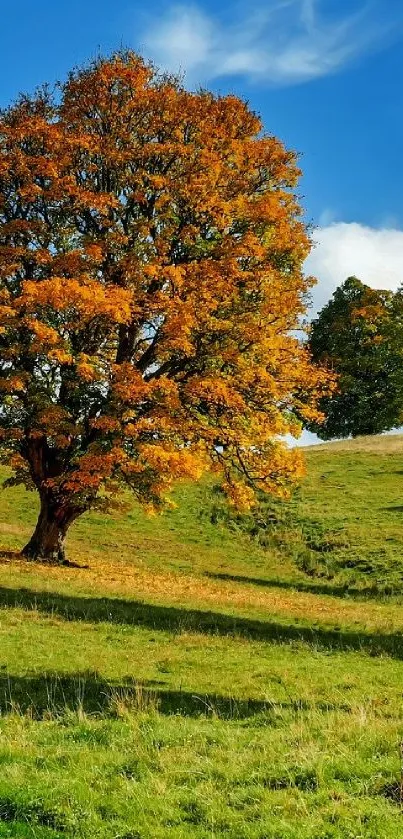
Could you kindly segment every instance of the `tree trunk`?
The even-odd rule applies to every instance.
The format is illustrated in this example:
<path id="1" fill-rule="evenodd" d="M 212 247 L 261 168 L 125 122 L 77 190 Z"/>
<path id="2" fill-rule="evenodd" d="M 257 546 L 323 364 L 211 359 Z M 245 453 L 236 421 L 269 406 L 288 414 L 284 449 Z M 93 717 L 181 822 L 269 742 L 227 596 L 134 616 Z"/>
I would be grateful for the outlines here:
<path id="1" fill-rule="evenodd" d="M 50 502 L 48 498 L 42 496 L 40 511 L 36 527 L 31 538 L 22 551 L 22 555 L 30 560 L 43 561 L 55 564 L 67 564 L 65 552 L 65 539 L 68 528 L 79 515 L 80 511 L 60 503 Z"/>

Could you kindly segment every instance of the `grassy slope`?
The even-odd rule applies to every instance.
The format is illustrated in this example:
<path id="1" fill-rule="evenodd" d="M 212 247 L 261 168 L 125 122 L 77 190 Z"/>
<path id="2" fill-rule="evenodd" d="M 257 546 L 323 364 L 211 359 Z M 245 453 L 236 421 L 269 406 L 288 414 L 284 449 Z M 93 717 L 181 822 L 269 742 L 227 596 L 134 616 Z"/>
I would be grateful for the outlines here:
<path id="1" fill-rule="evenodd" d="M 256 519 L 228 516 L 221 497 L 208 486 L 178 488 L 178 508 L 160 518 L 148 519 L 135 507 L 113 519 L 91 514 L 78 523 L 70 536 L 69 553 L 80 568 L 50 569 L 21 562 L 17 552 L 35 522 L 34 499 L 20 490 L 8 490 L 1 496 L 0 515 L 0 758 L 0 837 L 138 839 L 226 837 L 233 839 L 396 839 L 403 834 L 399 800 L 399 741 L 403 737 L 402 690 L 403 664 L 403 504 L 402 499 L 403 437 L 386 437 L 308 450 L 308 477 L 291 502 L 285 505 L 267 502 Z"/>

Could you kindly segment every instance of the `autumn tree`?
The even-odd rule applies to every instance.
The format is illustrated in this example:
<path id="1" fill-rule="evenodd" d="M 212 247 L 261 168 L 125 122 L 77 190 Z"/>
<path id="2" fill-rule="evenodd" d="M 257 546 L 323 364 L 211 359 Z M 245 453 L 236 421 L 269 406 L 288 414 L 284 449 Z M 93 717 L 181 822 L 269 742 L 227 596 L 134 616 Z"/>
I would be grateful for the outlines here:
<path id="1" fill-rule="evenodd" d="M 350 277 L 335 292 L 332 298 L 312 323 L 309 342 L 313 358 L 319 363 L 326 365 L 337 374 L 338 386 L 335 392 L 322 397 L 319 405 L 326 419 L 320 424 L 313 422 L 308 426 L 324 439 L 381 433 L 403 423 L 403 293 L 372 289 L 354 277 Z"/>
<path id="2" fill-rule="evenodd" d="M 86 510 L 112 500 L 121 485 L 128 485 L 143 504 L 158 505 L 175 478 L 197 479 L 206 469 L 218 469 L 234 502 L 248 505 L 255 489 L 283 492 L 302 470 L 300 454 L 287 450 L 279 437 L 298 428 L 297 413 L 315 417 L 315 401 L 322 380 L 295 334 L 309 283 L 300 270 L 310 246 L 294 192 L 299 174 L 294 155 L 272 136 L 264 136 L 259 118 L 238 97 L 188 92 L 177 79 L 160 75 L 137 55 L 118 54 L 72 73 L 53 95 L 46 87 L 31 97 L 24 96 L 0 116 L 0 343 L 1 441 L 3 462 L 13 470 L 13 480 L 39 492 L 40 512 L 35 532 L 22 553 L 28 558 L 64 561 L 64 538 L 71 523 Z"/>

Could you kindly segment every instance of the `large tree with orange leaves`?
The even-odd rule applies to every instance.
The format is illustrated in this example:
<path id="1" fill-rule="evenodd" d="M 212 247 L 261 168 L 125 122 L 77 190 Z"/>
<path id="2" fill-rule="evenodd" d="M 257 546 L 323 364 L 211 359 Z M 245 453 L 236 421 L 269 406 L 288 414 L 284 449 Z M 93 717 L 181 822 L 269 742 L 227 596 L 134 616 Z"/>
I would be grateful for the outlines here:
<path id="1" fill-rule="evenodd" d="M 263 135 L 260 120 L 239 98 L 185 90 L 178 80 L 160 75 L 132 52 L 100 60 L 72 74 L 53 97 L 46 88 L 32 97 L 24 97 L 0 116 L 0 429 L 3 461 L 14 470 L 12 480 L 39 491 L 40 513 L 35 532 L 23 552 L 26 557 L 63 561 L 66 530 L 80 514 L 97 504 L 106 505 L 122 484 L 129 485 L 141 503 L 157 505 L 177 477 L 195 479 L 208 469 L 217 467 L 234 502 L 248 505 L 255 489 L 283 493 L 302 470 L 300 455 L 283 444 L 281 436 L 298 428 L 297 414 L 313 418 L 321 378 L 296 335 L 309 283 L 300 270 L 310 245 L 294 192 L 299 174 L 295 158 L 276 138 Z"/>

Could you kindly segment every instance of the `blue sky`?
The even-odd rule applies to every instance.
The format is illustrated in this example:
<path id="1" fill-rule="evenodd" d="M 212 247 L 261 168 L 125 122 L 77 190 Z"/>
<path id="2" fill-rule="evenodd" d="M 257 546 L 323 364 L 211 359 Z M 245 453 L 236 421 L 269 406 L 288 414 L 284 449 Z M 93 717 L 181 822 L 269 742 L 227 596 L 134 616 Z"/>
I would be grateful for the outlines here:
<path id="1" fill-rule="evenodd" d="M 300 188 L 307 219 L 315 225 L 316 246 L 306 268 L 319 278 L 313 301 L 320 307 L 346 275 L 354 273 L 370 284 L 395 289 L 403 279 L 403 111 L 401 93 L 403 74 L 403 0 L 250 0 L 246 2 L 198 0 L 192 4 L 157 0 L 146 5 L 142 0 L 72 0 L 66 3 L 49 0 L 3 0 L 0 39 L 0 104 L 6 106 L 22 91 L 29 91 L 42 82 L 63 78 L 71 67 L 123 46 L 138 50 L 164 68 L 183 71 L 189 87 L 201 84 L 222 92 L 234 92 L 248 100 L 252 108 L 261 114 L 266 130 L 280 136 L 288 146 L 300 152 L 304 175 Z"/>

